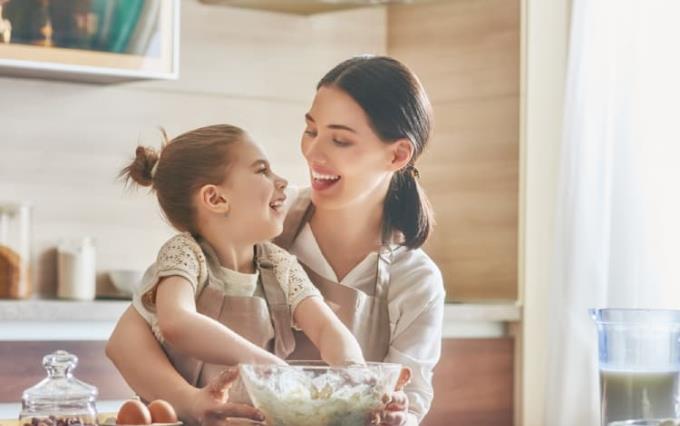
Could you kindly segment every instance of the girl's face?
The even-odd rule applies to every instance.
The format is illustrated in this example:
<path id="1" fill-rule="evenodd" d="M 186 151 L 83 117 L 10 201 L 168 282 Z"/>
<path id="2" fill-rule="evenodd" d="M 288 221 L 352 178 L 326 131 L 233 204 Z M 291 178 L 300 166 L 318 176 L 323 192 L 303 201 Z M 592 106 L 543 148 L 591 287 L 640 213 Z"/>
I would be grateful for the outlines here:
<path id="1" fill-rule="evenodd" d="M 302 137 L 301 148 L 310 168 L 312 188 L 312 201 L 317 208 L 339 209 L 363 202 L 380 202 L 384 199 L 395 167 L 394 162 L 395 144 L 383 143 L 371 127 L 364 111 L 350 96 L 340 89 L 332 87 L 321 87 L 317 92 L 310 110 L 306 117 L 306 128 Z"/>
<path id="2" fill-rule="evenodd" d="M 226 216 L 231 223 L 237 225 L 233 235 L 243 241 L 259 242 L 273 238 L 282 232 L 284 216 L 283 203 L 286 197 L 284 191 L 287 185 L 287 181 L 274 173 L 262 149 L 250 140 L 249 136 L 244 136 L 243 140 L 236 143 L 230 150 L 232 157 L 225 182 L 220 187 L 228 203 L 228 210 Z"/>

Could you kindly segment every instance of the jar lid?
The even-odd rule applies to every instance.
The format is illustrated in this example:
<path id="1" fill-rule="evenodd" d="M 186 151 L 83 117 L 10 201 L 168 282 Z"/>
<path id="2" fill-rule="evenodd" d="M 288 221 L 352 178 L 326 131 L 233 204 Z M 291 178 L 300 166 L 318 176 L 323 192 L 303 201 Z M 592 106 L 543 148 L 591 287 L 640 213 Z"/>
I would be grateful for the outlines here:
<path id="1" fill-rule="evenodd" d="M 43 367 L 46 369 L 48 376 L 39 383 L 23 392 L 22 399 L 25 404 L 31 404 L 48 402 L 56 404 L 81 402 L 94 402 L 98 393 L 97 388 L 81 381 L 75 378 L 72 373 L 78 362 L 78 358 L 74 355 L 62 350 L 43 356 Z"/>
<path id="2" fill-rule="evenodd" d="M 4 202 L 0 201 L 0 214 L 8 214 L 12 215 L 16 214 L 21 211 L 28 211 L 31 207 L 31 205 L 26 203 L 8 202 Z"/>

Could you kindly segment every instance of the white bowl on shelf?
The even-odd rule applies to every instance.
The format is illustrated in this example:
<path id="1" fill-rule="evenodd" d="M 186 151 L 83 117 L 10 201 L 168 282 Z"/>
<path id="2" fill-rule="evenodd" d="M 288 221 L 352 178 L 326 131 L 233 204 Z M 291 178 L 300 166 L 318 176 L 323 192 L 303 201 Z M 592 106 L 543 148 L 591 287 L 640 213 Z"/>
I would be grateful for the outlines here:
<path id="1" fill-rule="evenodd" d="M 132 295 L 133 291 L 140 283 L 143 276 L 144 272 L 139 270 L 125 269 L 118 270 L 112 270 L 108 272 L 110 280 L 114 287 L 121 293 L 125 295 Z"/>

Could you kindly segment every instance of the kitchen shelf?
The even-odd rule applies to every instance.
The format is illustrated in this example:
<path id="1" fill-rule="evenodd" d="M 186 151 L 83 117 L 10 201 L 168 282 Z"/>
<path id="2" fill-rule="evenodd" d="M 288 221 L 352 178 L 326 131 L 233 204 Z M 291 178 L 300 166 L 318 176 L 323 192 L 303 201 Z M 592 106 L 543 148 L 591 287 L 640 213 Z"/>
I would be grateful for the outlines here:
<path id="1" fill-rule="evenodd" d="M 145 79 L 177 79 L 179 74 L 179 23 L 180 7 L 179 0 L 163 0 L 157 3 L 157 18 L 152 24 L 139 21 L 137 25 L 152 25 L 155 30 L 149 42 L 153 49 L 146 48 L 145 53 L 115 53 L 104 51 L 13 43 L 0 43 L 0 75 L 23 77 L 65 80 L 94 83 L 109 83 Z"/>
<path id="2" fill-rule="evenodd" d="M 48 340 L 52 337 L 56 340 L 107 339 L 117 320 L 129 305 L 130 301 L 95 300 L 91 302 L 35 299 L 18 301 L 5 300 L 0 302 L 0 321 L 11 327 L 6 327 L 4 334 L 0 331 L 0 340 L 11 340 L 16 337 L 25 340 Z M 500 304 L 449 304 L 445 305 L 443 332 L 443 338 L 491 338 L 507 336 L 507 325 L 521 320 L 521 307 L 510 303 Z"/>
<path id="3" fill-rule="evenodd" d="M 84 322 L 95 321 L 117 321 L 124 311 L 130 305 L 130 301 L 112 301 L 106 300 L 82 301 L 49 300 L 37 299 L 16 301 L 12 300 L 0 300 L 0 321 L 80 321 Z"/>

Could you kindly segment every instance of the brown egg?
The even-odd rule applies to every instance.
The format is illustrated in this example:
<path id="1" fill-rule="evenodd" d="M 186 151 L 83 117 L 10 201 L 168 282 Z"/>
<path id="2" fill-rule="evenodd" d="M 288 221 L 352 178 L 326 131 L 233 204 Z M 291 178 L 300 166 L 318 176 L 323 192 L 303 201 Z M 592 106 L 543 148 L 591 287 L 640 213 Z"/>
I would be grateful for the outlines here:
<path id="1" fill-rule="evenodd" d="M 128 400 L 123 403 L 118 412 L 116 422 L 119 425 L 146 425 L 151 424 L 152 420 L 151 414 L 148 408 L 139 400 Z"/>
<path id="2" fill-rule="evenodd" d="M 157 399 L 151 402 L 148 407 L 149 411 L 150 411 L 153 423 L 174 423 L 178 421 L 177 415 L 174 409 L 171 404 L 164 400 Z"/>

